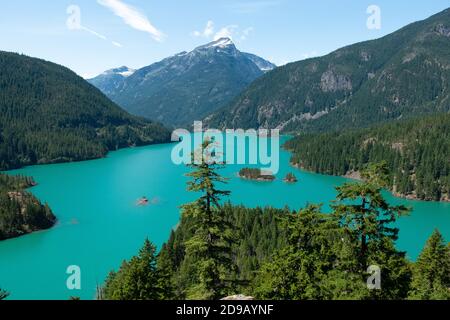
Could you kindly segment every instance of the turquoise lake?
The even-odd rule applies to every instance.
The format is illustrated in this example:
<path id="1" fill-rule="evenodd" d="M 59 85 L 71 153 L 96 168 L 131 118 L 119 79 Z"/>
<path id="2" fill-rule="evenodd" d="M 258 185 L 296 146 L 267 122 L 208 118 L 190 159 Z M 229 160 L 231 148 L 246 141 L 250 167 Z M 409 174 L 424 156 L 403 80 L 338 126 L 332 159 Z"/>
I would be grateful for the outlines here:
<path id="1" fill-rule="evenodd" d="M 60 221 L 54 228 L 15 239 L 0 242 L 0 287 L 11 292 L 10 299 L 67 299 L 71 296 L 79 296 L 84 299 L 94 299 L 96 285 L 102 283 L 108 273 L 137 252 L 147 237 L 160 247 L 167 240 L 171 231 L 179 221 L 179 206 L 194 199 L 196 194 L 186 193 L 186 167 L 173 165 L 170 157 L 173 145 L 167 144 L 140 148 L 126 149 L 111 153 L 104 159 L 83 162 L 29 167 L 9 173 L 33 176 L 38 185 L 30 190 L 41 200 L 49 204 Z M 329 203 L 336 195 L 334 187 L 348 180 L 343 178 L 326 176 L 304 172 L 293 168 L 289 164 L 289 153 L 281 150 L 280 169 L 276 181 L 269 183 L 243 181 L 236 176 L 240 166 L 228 166 L 220 172 L 231 179 L 226 189 L 233 191 L 230 200 L 234 203 L 253 207 L 260 206 L 289 207 L 299 209 L 309 203 Z M 402 200 L 385 193 L 390 202 L 411 206 L 414 210 L 410 216 L 402 218 L 398 223 L 401 230 L 397 247 L 406 251 L 410 259 L 415 259 L 434 229 L 439 228 L 446 238 L 450 241 L 450 203 L 438 203 Z M 66 268 L 71 265 L 81 266 L 82 289 L 78 291 L 69 291 L 66 286 Z M 283 183 L 282 178 L 289 172 L 294 172 L 299 179 L 299 183 L 291 185 Z M 138 207 L 135 202 L 144 195 L 151 200 L 150 206 Z"/>

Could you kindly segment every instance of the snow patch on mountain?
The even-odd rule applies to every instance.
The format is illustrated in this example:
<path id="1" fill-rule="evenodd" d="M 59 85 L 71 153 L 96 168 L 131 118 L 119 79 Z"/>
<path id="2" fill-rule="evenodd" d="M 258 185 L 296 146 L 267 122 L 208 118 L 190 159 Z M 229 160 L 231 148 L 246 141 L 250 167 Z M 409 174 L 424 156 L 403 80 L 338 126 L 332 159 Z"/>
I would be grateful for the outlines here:
<path id="1" fill-rule="evenodd" d="M 233 41 L 229 38 L 221 38 L 216 41 L 211 43 L 210 46 L 211 47 L 219 47 L 224 48 L 228 46 L 234 45 Z"/>
<path id="2" fill-rule="evenodd" d="M 104 72 L 103 75 L 120 75 L 126 78 L 134 74 L 137 71 L 134 69 L 132 69 L 125 66 L 122 66 L 122 67 L 109 70 Z"/>

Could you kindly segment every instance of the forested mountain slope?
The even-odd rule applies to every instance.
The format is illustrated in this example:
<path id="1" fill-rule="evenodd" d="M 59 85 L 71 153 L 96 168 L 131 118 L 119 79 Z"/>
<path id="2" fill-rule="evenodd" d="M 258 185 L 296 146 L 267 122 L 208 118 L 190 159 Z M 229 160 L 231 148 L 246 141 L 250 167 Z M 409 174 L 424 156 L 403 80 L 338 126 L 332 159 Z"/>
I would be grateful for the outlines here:
<path id="1" fill-rule="evenodd" d="M 104 156 L 107 151 L 123 147 L 169 141 L 170 136 L 168 130 L 155 123 L 129 115 L 109 100 L 97 89 L 68 69 L 53 63 L 17 54 L 0 51 L 0 170 L 11 169 L 26 165 L 90 159 Z"/>
<path id="2" fill-rule="evenodd" d="M 394 192 L 407 197 L 429 200 L 450 200 L 450 114 L 438 114 L 438 115 L 387 124 L 368 129 L 351 130 L 340 133 L 330 133 L 301 135 L 287 143 L 286 147 L 293 151 L 292 162 L 308 170 L 325 174 L 344 175 L 361 170 L 369 163 L 387 161 L 390 170 L 389 181 L 389 186 Z"/>
<path id="3" fill-rule="evenodd" d="M 183 52 L 135 71 L 131 75 L 128 69 L 111 70 L 89 81 L 95 85 L 117 103 L 131 113 L 140 116 L 159 121 L 169 126 L 185 126 L 192 125 L 194 121 L 200 120 L 228 103 L 254 80 L 275 67 L 273 64 L 257 56 L 239 51 L 230 38 L 223 38 L 196 48 L 190 52 Z"/>
<path id="4" fill-rule="evenodd" d="M 352 45 L 338 50 L 326 56 L 292 63 L 274 70 L 253 82 L 246 90 L 231 103 L 206 119 L 210 127 L 219 128 L 257 128 L 261 127 L 278 128 L 288 131 L 304 130 L 309 131 L 331 131 L 348 128 L 365 127 L 373 124 L 437 112 L 446 112 L 450 110 L 450 8 L 425 20 L 411 24 L 385 37 Z"/>

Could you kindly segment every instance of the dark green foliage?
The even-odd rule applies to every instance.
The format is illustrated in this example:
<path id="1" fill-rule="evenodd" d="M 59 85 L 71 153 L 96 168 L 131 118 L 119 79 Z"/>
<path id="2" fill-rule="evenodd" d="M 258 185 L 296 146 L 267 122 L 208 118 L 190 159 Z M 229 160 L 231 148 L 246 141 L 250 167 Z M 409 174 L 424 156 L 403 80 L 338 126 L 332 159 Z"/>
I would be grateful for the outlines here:
<path id="1" fill-rule="evenodd" d="M 259 209 L 251 211 L 242 207 L 234 208 L 229 204 L 221 205 L 222 198 L 229 195 L 228 191 L 218 190 L 217 185 L 227 181 L 216 172 L 223 166 L 208 158 L 209 148 L 213 145 L 213 141 L 205 141 L 200 149 L 193 154 L 193 160 L 202 160 L 189 166 L 194 170 L 186 176 L 193 178 L 188 184 L 188 191 L 196 192 L 201 195 L 197 200 L 182 207 L 182 220 L 176 231 L 172 233 L 168 243 L 163 246 L 160 257 L 166 271 L 166 275 L 172 278 L 169 282 L 174 290 L 175 297 L 179 299 L 215 299 L 223 297 L 240 288 L 246 290 L 261 262 L 265 260 L 283 242 L 271 209 L 265 210 L 267 214 Z M 237 239 L 249 239 L 238 243 Z M 258 238 L 260 234 L 264 234 L 264 238 Z"/>
<path id="2" fill-rule="evenodd" d="M 381 188 L 389 175 L 386 163 L 370 164 L 362 174 L 367 181 L 363 183 L 351 183 L 338 187 L 338 197 L 332 206 L 334 210 L 332 214 L 323 214 L 319 205 L 310 205 L 298 212 L 269 208 L 250 209 L 229 204 L 220 205 L 215 183 L 223 181 L 210 164 L 203 163 L 194 167 L 195 171 L 190 175 L 195 179 L 190 185 L 191 190 L 201 192 L 202 198 L 184 207 L 181 222 L 162 249 L 158 257 L 157 268 L 159 281 L 153 279 L 153 283 L 164 283 L 165 287 L 159 297 L 166 299 L 216 299 L 239 293 L 253 296 L 258 299 L 337 300 L 345 299 L 360 300 L 396 300 L 409 298 L 426 299 L 447 299 L 450 269 L 450 245 L 446 247 L 440 234 L 435 232 L 414 267 L 414 280 L 412 281 L 411 263 L 406 260 L 404 252 L 399 252 L 395 247 L 398 231 L 393 225 L 400 214 L 407 212 L 406 208 L 390 206 L 381 196 Z M 369 289 L 369 267 L 376 266 L 381 272 L 381 289 Z M 128 299 L 136 299 L 138 293 L 133 293 Z M 120 277 L 119 282 L 128 283 Z"/>
<path id="3" fill-rule="evenodd" d="M 35 184 L 31 178 L 19 177 L 11 176 L 0 174 L 0 240 L 15 237 L 35 231 L 47 229 L 53 226 L 56 222 L 56 218 L 53 214 L 48 205 L 43 205 L 33 196 L 24 190 Z"/>
<path id="4" fill-rule="evenodd" d="M 263 265 L 256 280 L 254 293 L 257 298 L 265 299 L 288 300 L 326 299 L 321 288 L 324 276 L 333 269 L 336 258 L 335 254 L 330 250 L 335 244 L 340 245 L 337 225 L 327 216 L 320 213 L 320 207 L 311 206 L 299 212 L 286 215 L 283 225 L 288 235 L 288 242 L 286 247 L 275 253 L 273 260 Z"/>
<path id="5" fill-rule="evenodd" d="M 355 44 L 338 50 L 325 56 L 301 61 L 278 68 L 257 79 L 238 97 L 207 120 L 209 127 L 226 128 L 272 128 L 281 127 L 288 132 L 301 130 L 308 131 L 334 131 L 338 129 L 367 127 L 373 124 L 437 112 L 449 112 L 450 75 L 448 68 L 450 61 L 450 41 L 447 33 L 442 31 L 450 28 L 450 8 L 428 19 L 411 24 L 389 35 L 379 39 Z"/>
<path id="6" fill-rule="evenodd" d="M 292 161 L 305 169 L 320 173 L 336 175 L 343 175 L 353 171 L 360 171 L 366 167 L 368 163 L 386 161 L 389 172 L 387 176 L 387 187 L 401 195 L 414 196 L 420 199 L 429 200 L 438 200 L 450 197 L 450 114 L 439 114 L 439 115 L 394 123 L 367 129 L 315 135 L 303 135 L 293 139 L 286 144 L 286 148 L 293 152 Z"/>
<path id="7" fill-rule="evenodd" d="M 404 253 L 398 252 L 394 246 L 398 230 L 390 226 L 405 208 L 399 207 L 390 207 L 381 196 L 379 187 L 374 184 L 375 179 L 365 184 L 356 183 L 348 184 L 338 188 L 338 203 L 334 205 L 334 213 L 330 215 L 321 214 L 319 206 L 310 206 L 296 214 L 288 215 L 284 225 L 289 235 L 287 246 L 275 254 L 272 261 L 264 265 L 256 279 L 254 293 L 257 298 L 266 299 L 293 299 L 297 300 L 320 299 L 403 299 L 407 297 L 411 275 Z M 369 290 L 365 282 L 368 277 L 367 268 L 371 265 L 377 265 L 381 270 L 382 290 Z M 367 176 L 374 176 L 370 172 Z M 355 204 L 348 204 L 349 200 Z"/>
<path id="8" fill-rule="evenodd" d="M 259 208 L 251 209 L 240 206 L 233 206 L 228 203 L 221 207 L 221 215 L 228 228 L 232 228 L 236 240 L 231 245 L 231 256 L 234 267 L 229 269 L 226 276 L 233 284 L 231 293 L 251 293 L 251 284 L 258 270 L 265 261 L 269 260 L 273 253 L 285 246 L 287 240 L 286 235 L 280 224 L 280 217 L 291 212 L 287 209 L 282 210 L 270 208 Z M 173 277 L 176 288 L 175 293 L 176 298 L 186 298 L 188 292 L 192 292 L 197 283 L 196 278 L 192 273 L 196 260 L 189 261 L 186 251 L 185 243 L 194 236 L 197 225 L 194 219 L 190 216 L 183 216 L 179 225 L 161 251 L 161 255 L 169 256 L 173 266 Z"/>
<path id="9" fill-rule="evenodd" d="M 174 266 L 171 255 L 171 251 L 165 249 L 168 244 L 164 244 L 157 258 L 157 262 L 158 278 L 160 298 L 162 300 L 172 300 L 177 296 L 175 292 L 174 270 Z"/>
<path id="10" fill-rule="evenodd" d="M 410 298 L 413 299 L 427 300 L 431 299 L 446 300 L 450 300 L 450 251 L 449 246 L 446 246 L 442 235 L 437 229 L 428 240 L 414 267 L 414 275 L 412 283 L 412 289 L 410 293 Z"/>
<path id="11" fill-rule="evenodd" d="M 103 157 L 107 151 L 129 146 L 141 145 L 169 141 L 170 135 L 168 131 L 159 125 L 127 114 L 91 85 L 71 71 L 63 67 L 49 62 L 12 53 L 0 52 L 0 170 L 10 169 L 32 164 L 50 163 L 82 160 Z"/>
<path id="12" fill-rule="evenodd" d="M 386 182 L 388 170 L 385 163 L 371 164 L 361 173 L 366 182 L 348 183 L 336 188 L 338 192 L 336 204 L 332 205 L 333 209 L 333 216 L 342 230 L 349 238 L 357 268 L 354 272 L 367 270 L 368 266 L 375 265 L 380 267 L 383 281 L 382 291 L 368 291 L 368 297 L 386 299 L 405 298 L 408 290 L 410 274 L 404 253 L 396 251 L 394 243 L 398 238 L 399 229 L 393 226 L 398 218 L 409 213 L 409 209 L 403 206 L 390 206 L 381 193 L 381 188 Z"/>
<path id="13" fill-rule="evenodd" d="M 109 300 L 160 300 L 166 298 L 167 288 L 164 282 L 164 278 L 157 267 L 156 247 L 147 240 L 137 256 L 133 257 L 130 261 L 124 261 L 118 272 L 111 272 L 108 277 L 102 292 L 102 299 Z"/>
<path id="14" fill-rule="evenodd" d="M 196 227 L 191 238 L 186 240 L 184 244 L 186 252 L 182 267 L 192 270 L 190 276 L 194 278 L 196 285 L 188 290 L 186 297 L 196 299 L 216 299 L 224 295 L 231 286 L 231 281 L 227 276 L 227 272 L 234 267 L 231 260 L 231 244 L 234 238 L 232 229 L 224 219 L 220 209 L 220 202 L 223 197 L 228 196 L 230 192 L 217 189 L 217 184 L 226 183 L 225 179 L 216 172 L 223 166 L 213 161 L 206 156 L 207 152 L 212 145 L 212 141 L 205 141 L 199 151 L 201 155 L 201 162 L 190 165 L 193 171 L 186 175 L 192 179 L 188 184 L 188 191 L 199 193 L 200 197 L 196 201 L 182 206 L 182 215 L 193 219 Z"/>
<path id="15" fill-rule="evenodd" d="M 381 170 L 382 174 L 385 175 L 385 164 L 382 165 L 372 165 L 361 174 L 367 179 L 367 182 L 361 183 L 347 183 L 336 188 L 338 192 L 337 199 L 337 203 L 332 206 L 334 211 L 333 214 L 343 229 L 350 234 L 352 234 L 352 242 L 359 245 L 357 257 L 361 268 L 366 268 L 370 265 L 367 264 L 369 254 L 369 242 L 376 247 L 382 242 L 388 239 L 392 241 L 397 241 L 399 229 L 392 226 L 399 217 L 410 212 L 405 206 L 390 206 L 383 197 L 381 193 L 381 185 L 384 181 L 376 170 Z"/>

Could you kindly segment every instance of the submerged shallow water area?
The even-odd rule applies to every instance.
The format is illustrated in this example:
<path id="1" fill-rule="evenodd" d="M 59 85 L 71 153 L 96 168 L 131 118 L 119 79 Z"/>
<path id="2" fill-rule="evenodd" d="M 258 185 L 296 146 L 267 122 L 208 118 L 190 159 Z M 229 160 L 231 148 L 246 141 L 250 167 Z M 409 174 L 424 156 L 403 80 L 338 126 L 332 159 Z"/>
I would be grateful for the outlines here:
<path id="1" fill-rule="evenodd" d="M 38 185 L 30 190 L 41 200 L 49 204 L 58 218 L 58 223 L 54 228 L 15 239 L 0 242 L 0 287 L 11 292 L 10 299 L 68 299 L 74 295 L 88 300 L 95 298 L 96 286 L 102 284 L 106 276 L 111 270 L 119 267 L 122 261 L 134 255 L 147 237 L 158 246 L 162 245 L 179 222 L 179 206 L 196 198 L 194 194 L 186 192 L 186 167 L 173 164 L 171 160 L 172 143 L 117 151 L 109 154 L 107 158 L 77 163 L 35 166 L 9 172 L 34 177 Z M 231 165 L 221 170 L 221 174 L 231 179 L 225 188 L 232 191 L 230 199 L 233 204 L 243 204 L 250 207 L 263 206 L 283 207 L 287 205 L 293 209 L 299 209 L 309 203 L 323 203 L 325 211 L 329 209 L 327 205 L 336 196 L 335 187 L 347 181 L 345 178 L 320 175 L 301 171 L 289 166 L 289 152 L 280 151 L 280 169 L 275 182 L 257 182 L 239 179 L 236 174 L 243 165 Z M 433 230 L 437 227 L 450 241 L 450 203 L 412 201 L 395 198 L 386 192 L 389 202 L 397 204 L 404 204 L 413 208 L 413 213 L 399 221 L 400 237 L 397 247 L 407 252 L 409 259 L 416 259 Z M 69 291 L 66 285 L 67 278 L 66 269 L 74 264 L 81 268 L 81 290 Z M 294 172 L 300 182 L 288 185 L 282 181 L 288 172 Z M 139 200 L 148 199 L 147 205 L 138 205 Z"/>

